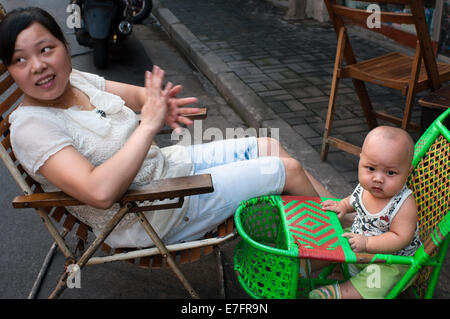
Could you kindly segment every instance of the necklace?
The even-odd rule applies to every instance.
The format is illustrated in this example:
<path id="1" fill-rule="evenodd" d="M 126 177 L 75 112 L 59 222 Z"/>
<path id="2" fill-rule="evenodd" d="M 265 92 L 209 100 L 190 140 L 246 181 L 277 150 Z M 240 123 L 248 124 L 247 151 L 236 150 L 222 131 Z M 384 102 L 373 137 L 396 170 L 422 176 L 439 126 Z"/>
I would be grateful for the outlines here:
<path id="1" fill-rule="evenodd" d="M 48 106 L 58 108 L 67 108 L 67 106 L 73 104 L 71 105 L 80 104 L 78 103 L 73 103 L 72 101 L 76 101 L 78 102 L 80 99 L 80 97 L 78 93 L 72 88 L 71 91 L 72 92 L 71 102 L 69 103 L 65 103 L 61 101 L 55 102 L 48 101 L 42 100 L 38 100 L 34 98 L 32 98 L 33 100 L 39 102 L 37 103 L 43 106 Z M 64 98 L 60 99 L 63 100 Z"/>
<path id="2" fill-rule="evenodd" d="M 71 102 L 69 103 L 57 102 L 44 101 L 33 99 L 40 102 L 38 103 L 44 106 L 48 106 L 61 109 L 67 109 L 69 104 L 70 105 L 78 105 L 78 106 L 80 110 L 85 110 L 81 108 L 80 109 L 81 103 L 77 103 L 80 101 L 80 96 L 78 92 L 72 87 L 71 91 L 72 93 Z M 87 111 L 91 111 L 95 110 L 95 113 L 104 118 L 106 117 L 106 113 L 102 110 L 95 107 L 93 107 L 95 108 Z M 77 101 L 74 104 L 73 101 Z"/>

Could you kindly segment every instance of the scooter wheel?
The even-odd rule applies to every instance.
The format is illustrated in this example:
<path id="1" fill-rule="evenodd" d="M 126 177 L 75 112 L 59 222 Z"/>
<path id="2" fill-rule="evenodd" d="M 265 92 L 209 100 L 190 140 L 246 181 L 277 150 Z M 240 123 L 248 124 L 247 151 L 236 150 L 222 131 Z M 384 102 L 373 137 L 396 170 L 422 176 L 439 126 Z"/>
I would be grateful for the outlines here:
<path id="1" fill-rule="evenodd" d="M 153 4 L 152 5 L 152 0 L 135 0 L 133 6 L 136 12 L 133 16 L 132 18 L 132 22 L 138 24 L 136 23 L 140 23 L 147 18 L 150 14 L 152 10 Z"/>
<path id="2" fill-rule="evenodd" d="M 108 63 L 108 39 L 98 39 L 93 42 L 94 55 L 94 64 L 98 69 L 102 69 L 107 67 Z"/>

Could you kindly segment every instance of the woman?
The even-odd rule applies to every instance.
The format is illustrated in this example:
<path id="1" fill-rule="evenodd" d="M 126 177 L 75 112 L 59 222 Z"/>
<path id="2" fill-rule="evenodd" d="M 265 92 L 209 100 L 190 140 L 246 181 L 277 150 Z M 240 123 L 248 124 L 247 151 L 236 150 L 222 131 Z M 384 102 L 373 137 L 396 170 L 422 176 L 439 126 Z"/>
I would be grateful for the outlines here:
<path id="1" fill-rule="evenodd" d="M 146 212 L 147 217 L 163 240 L 168 243 L 197 239 L 232 215 L 242 200 L 257 196 L 282 193 L 310 196 L 330 196 L 323 186 L 305 172 L 299 162 L 289 156 L 277 141 L 270 138 L 252 138 L 228 140 L 186 147 L 177 145 L 159 149 L 151 143 L 155 135 L 165 123 L 178 131 L 181 123 L 189 125 L 193 122 L 179 113 L 195 113 L 199 109 L 183 107 L 196 102 L 196 98 L 176 98 L 183 86 L 168 83 L 163 87 L 164 71 L 155 66 L 151 72 L 145 72 L 145 87 L 140 87 L 107 80 L 96 75 L 72 69 L 66 41 L 57 23 L 46 11 L 38 8 L 27 8 L 11 11 L 0 24 L 0 56 L 17 84 L 25 94 L 19 108 L 10 115 L 12 148 L 26 171 L 48 191 L 61 190 L 90 206 L 68 207 L 71 212 L 98 232 L 111 218 L 117 207 L 116 201 L 130 188 L 142 188 L 152 180 L 180 176 L 209 173 L 212 177 L 215 192 L 187 198 L 182 208 L 160 212 Z M 153 244 L 133 214 L 129 214 L 109 236 L 106 242 L 113 247 L 145 247 Z M 203 158 L 216 158 L 217 153 L 224 156 L 219 162 L 206 163 Z M 141 113 L 140 123 L 136 117 L 136 111 Z M 262 171 L 262 166 L 272 169 Z"/>

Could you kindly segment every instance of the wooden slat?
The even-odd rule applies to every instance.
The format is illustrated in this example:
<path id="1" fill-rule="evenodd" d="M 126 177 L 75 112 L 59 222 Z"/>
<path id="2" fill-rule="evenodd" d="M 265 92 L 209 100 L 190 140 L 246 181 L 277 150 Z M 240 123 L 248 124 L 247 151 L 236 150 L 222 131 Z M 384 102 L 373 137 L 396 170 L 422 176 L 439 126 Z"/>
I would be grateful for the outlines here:
<path id="1" fill-rule="evenodd" d="M 108 244 L 104 243 L 103 243 L 101 247 L 101 250 L 108 254 L 110 254 L 112 250 L 112 249 Z"/>
<path id="2" fill-rule="evenodd" d="M 234 219 L 235 218 L 231 217 L 226 221 L 227 229 L 227 234 L 229 234 L 233 232 L 234 228 Z"/>
<path id="3" fill-rule="evenodd" d="M 191 249 L 191 262 L 193 262 L 199 260 L 201 256 L 201 249 L 199 248 L 195 248 Z"/>
<path id="4" fill-rule="evenodd" d="M 0 136 L 4 136 L 9 134 L 9 132 L 8 130 L 10 126 L 8 120 L 9 122 L 9 114 L 8 117 L 1 120 L 0 123 Z"/>
<path id="5" fill-rule="evenodd" d="M 151 259 L 149 258 L 151 257 L 147 256 L 145 257 L 141 257 L 139 262 L 139 266 L 144 268 L 148 268 L 150 264 Z"/>
<path id="6" fill-rule="evenodd" d="M 2 115 L 13 105 L 18 101 L 22 94 L 23 93 L 21 89 L 20 88 L 16 88 L 11 95 L 8 96 L 0 105 L 0 115 Z"/>
<path id="7" fill-rule="evenodd" d="M 14 163 L 17 160 L 15 155 L 12 149 L 10 153 L 9 152 L 10 157 Z M 21 165 L 19 164 L 17 164 L 17 167 L 22 174 L 23 174 L 23 170 L 24 171 Z"/>
<path id="8" fill-rule="evenodd" d="M 413 1 L 417 1 L 415 0 L 372 0 L 360 0 L 360 2 L 365 2 L 369 4 L 373 3 L 377 3 L 384 4 L 387 2 L 394 4 L 397 4 L 408 5 Z"/>
<path id="9" fill-rule="evenodd" d="M 26 183 L 28 184 L 31 189 L 32 187 L 35 183 L 35 182 L 31 177 L 27 175 L 26 177 L 25 175 L 25 179 L 24 177 Z M 56 207 L 54 206 L 49 206 L 50 208 L 52 207 Z"/>
<path id="10" fill-rule="evenodd" d="M 82 222 L 80 222 L 77 231 L 77 236 L 85 241 L 86 241 L 88 236 L 88 232 L 89 226 Z"/>
<path id="11" fill-rule="evenodd" d="M 3 79 L 0 83 L 0 95 L 4 93 L 10 86 L 14 84 L 14 80 L 11 75 L 8 75 L 7 77 Z"/>
<path id="12" fill-rule="evenodd" d="M 8 130 L 10 126 L 9 121 L 9 113 L 8 116 L 6 118 L 1 115 L 0 116 L 0 136 L 4 134 Z"/>
<path id="13" fill-rule="evenodd" d="M 180 254 L 180 258 L 179 262 L 180 264 L 184 264 L 189 263 L 190 251 L 188 250 L 182 250 Z"/>
<path id="14" fill-rule="evenodd" d="M 218 226 L 218 235 L 221 236 L 221 237 L 226 235 L 226 228 L 225 224 L 222 224 Z"/>
<path id="15" fill-rule="evenodd" d="M 63 225 L 64 228 L 69 230 L 70 232 L 73 228 L 73 227 L 77 221 L 77 220 L 73 215 L 69 214 L 67 214 L 66 218 Z"/>
<path id="16" fill-rule="evenodd" d="M 162 255 L 154 255 L 156 256 L 152 256 L 151 259 L 152 263 L 151 264 L 151 268 L 153 268 L 158 269 L 162 267 L 162 262 L 163 260 Z"/>
<path id="17" fill-rule="evenodd" d="M 376 111 L 378 112 L 375 112 L 376 117 L 383 120 L 393 123 L 399 126 L 401 125 L 402 121 L 402 119 L 398 117 L 392 115 L 381 111 Z M 416 123 L 410 122 L 409 122 L 407 127 L 415 130 L 418 131 L 420 130 L 420 125 Z"/>
<path id="18" fill-rule="evenodd" d="M 1 142 L 5 149 L 8 150 L 11 148 L 10 135 L 7 135 Z"/>
<path id="19" fill-rule="evenodd" d="M 344 141 L 341 140 L 331 136 L 329 137 L 328 138 L 328 143 L 332 146 L 352 154 L 358 157 L 360 157 L 359 156 L 361 152 L 361 148 Z"/>
<path id="20" fill-rule="evenodd" d="M 398 53 L 390 54 L 347 66 L 341 70 L 340 77 L 347 77 L 356 78 L 360 80 L 388 87 L 402 91 L 402 95 L 406 95 L 409 84 L 413 59 L 414 58 Z M 416 91 L 419 92 L 429 87 L 429 81 L 425 66 L 422 64 L 416 86 Z M 450 65 L 441 63 L 439 65 L 439 71 L 440 81 L 444 82 L 450 79 Z"/>
<path id="21" fill-rule="evenodd" d="M 333 9 L 336 15 L 343 17 L 345 17 L 356 20 L 361 20 L 365 21 L 372 13 L 372 12 L 360 9 L 352 8 L 347 7 L 339 5 L 332 5 Z M 381 24 L 382 23 L 388 23 L 409 24 L 414 24 L 414 19 L 410 13 L 392 12 L 385 12 L 381 11 L 379 14 Z"/>
<path id="22" fill-rule="evenodd" d="M 7 71 L 7 70 L 6 66 L 2 63 L 0 63 L 0 75 L 4 74 L 3 73 Z"/>
<path id="23" fill-rule="evenodd" d="M 65 208 L 63 207 L 57 207 L 52 214 L 52 218 L 58 222 L 60 222 L 62 218 L 63 217 L 65 212 Z"/>
<path id="24" fill-rule="evenodd" d="M 350 78 L 357 79 L 361 81 L 368 82 L 382 86 L 387 87 L 398 90 L 403 90 L 407 84 L 403 83 L 404 82 L 394 81 L 389 79 L 383 78 L 379 78 L 371 77 L 367 74 L 356 68 L 351 68 L 349 67 L 342 70 L 340 77 L 345 78 Z"/>
<path id="25" fill-rule="evenodd" d="M 206 256 L 213 252 L 214 250 L 214 246 L 212 245 L 208 246 L 207 246 L 203 248 L 203 252 L 205 256 Z"/>
<path id="26" fill-rule="evenodd" d="M 450 107 L 450 86 L 446 86 L 442 87 L 436 91 L 432 92 L 421 99 L 419 100 L 419 104 L 426 107 L 431 108 L 435 108 L 444 110 Z"/>

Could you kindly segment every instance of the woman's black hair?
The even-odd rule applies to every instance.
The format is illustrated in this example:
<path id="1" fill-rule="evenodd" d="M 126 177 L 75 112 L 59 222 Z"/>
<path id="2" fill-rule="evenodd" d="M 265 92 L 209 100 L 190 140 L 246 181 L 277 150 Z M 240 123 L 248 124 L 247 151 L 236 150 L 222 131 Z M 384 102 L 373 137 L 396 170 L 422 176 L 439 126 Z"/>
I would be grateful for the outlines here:
<path id="1" fill-rule="evenodd" d="M 25 8 L 18 8 L 9 12 L 0 23 L 0 58 L 7 67 L 12 63 L 12 56 L 13 56 L 16 39 L 20 32 L 27 28 L 34 23 L 39 23 L 49 31 L 53 36 L 59 40 L 68 48 L 67 40 L 66 40 L 62 31 L 55 19 L 46 11 L 37 7 L 29 7 Z"/>

